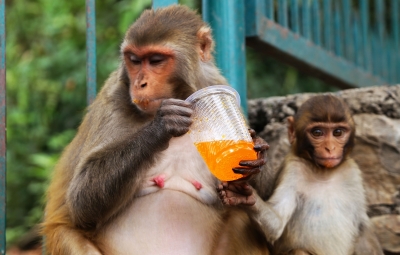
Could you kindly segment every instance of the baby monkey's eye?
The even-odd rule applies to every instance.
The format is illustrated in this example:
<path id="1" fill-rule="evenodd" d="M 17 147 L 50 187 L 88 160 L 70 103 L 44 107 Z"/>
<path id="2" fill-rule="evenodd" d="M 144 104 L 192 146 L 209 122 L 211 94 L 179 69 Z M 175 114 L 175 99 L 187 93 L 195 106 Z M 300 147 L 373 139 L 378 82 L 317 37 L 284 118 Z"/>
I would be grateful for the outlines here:
<path id="1" fill-rule="evenodd" d="M 344 133 L 345 132 L 341 129 L 336 129 L 333 131 L 333 135 L 336 136 L 342 136 Z"/>
<path id="2" fill-rule="evenodd" d="M 323 135 L 323 131 L 320 129 L 313 129 L 311 132 L 312 135 L 316 137 L 322 136 Z"/>

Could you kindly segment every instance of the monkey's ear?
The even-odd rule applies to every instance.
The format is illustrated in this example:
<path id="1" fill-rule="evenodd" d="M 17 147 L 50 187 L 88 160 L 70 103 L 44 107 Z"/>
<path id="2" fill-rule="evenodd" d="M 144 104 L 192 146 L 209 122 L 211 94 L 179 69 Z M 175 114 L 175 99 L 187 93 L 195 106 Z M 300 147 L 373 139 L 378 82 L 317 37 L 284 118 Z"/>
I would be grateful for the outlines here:
<path id="1" fill-rule="evenodd" d="M 199 51 L 200 57 L 203 62 L 205 62 L 209 61 L 212 57 L 213 45 L 213 41 L 211 33 L 211 29 L 208 27 L 204 26 L 199 29 L 197 36 L 199 44 Z"/>
<path id="2" fill-rule="evenodd" d="M 288 138 L 291 145 L 294 142 L 295 138 L 295 133 L 294 120 L 293 116 L 289 116 L 287 119 L 288 127 Z"/>

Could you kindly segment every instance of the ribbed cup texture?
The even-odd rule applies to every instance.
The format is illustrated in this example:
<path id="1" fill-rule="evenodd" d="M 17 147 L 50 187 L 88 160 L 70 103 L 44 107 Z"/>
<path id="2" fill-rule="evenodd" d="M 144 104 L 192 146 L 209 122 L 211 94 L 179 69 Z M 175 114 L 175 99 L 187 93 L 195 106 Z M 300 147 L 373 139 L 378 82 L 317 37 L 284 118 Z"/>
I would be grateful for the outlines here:
<path id="1" fill-rule="evenodd" d="M 209 141 L 220 141 L 224 140 L 237 141 L 245 141 L 252 142 L 245 120 L 240 110 L 239 104 L 240 100 L 239 94 L 232 87 L 221 85 L 215 85 L 200 90 L 191 95 L 186 101 L 191 102 L 194 106 L 194 112 L 192 116 L 193 124 L 191 125 L 189 133 L 194 143 Z"/>

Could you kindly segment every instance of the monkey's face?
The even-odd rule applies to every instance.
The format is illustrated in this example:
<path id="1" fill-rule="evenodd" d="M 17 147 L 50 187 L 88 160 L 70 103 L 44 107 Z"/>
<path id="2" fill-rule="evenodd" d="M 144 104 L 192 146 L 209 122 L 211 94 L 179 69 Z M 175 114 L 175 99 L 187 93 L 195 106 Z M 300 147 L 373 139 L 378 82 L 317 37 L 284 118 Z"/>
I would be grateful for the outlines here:
<path id="1" fill-rule="evenodd" d="M 306 129 L 306 134 L 307 138 L 314 149 L 313 151 L 312 160 L 318 165 L 324 168 L 333 168 L 339 165 L 343 160 L 345 152 L 345 147 L 349 140 L 351 133 L 351 129 L 349 125 L 345 122 L 339 123 L 327 123 L 323 122 L 319 123 L 317 122 L 309 125 Z"/>
<path id="2" fill-rule="evenodd" d="M 129 91 L 132 102 L 142 111 L 153 115 L 159 107 L 163 99 L 169 98 L 173 97 L 174 86 L 170 81 L 175 69 L 175 58 L 172 50 L 163 46 L 145 46 L 141 48 L 127 45 L 123 51 L 124 60 L 130 83 L 130 87 Z"/>

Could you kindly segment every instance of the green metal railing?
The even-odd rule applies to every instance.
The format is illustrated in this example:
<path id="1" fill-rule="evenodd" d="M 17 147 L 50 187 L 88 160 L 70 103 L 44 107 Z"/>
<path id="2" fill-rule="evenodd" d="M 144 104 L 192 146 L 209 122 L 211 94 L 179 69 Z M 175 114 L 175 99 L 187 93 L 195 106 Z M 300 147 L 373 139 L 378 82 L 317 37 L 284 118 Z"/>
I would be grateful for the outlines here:
<path id="1" fill-rule="evenodd" d="M 0 253 L 1 255 L 5 254 L 6 245 L 5 244 L 6 214 L 6 66 L 5 51 L 6 47 L 5 42 L 5 0 L 0 0 Z"/>
<path id="2" fill-rule="evenodd" d="M 202 18 L 211 25 L 216 43 L 216 62 L 229 83 L 240 93 L 244 112 L 247 113 L 245 44 L 257 50 L 295 67 L 302 71 L 319 78 L 335 86 L 343 88 L 393 84 L 400 82 L 399 0 L 274 0 L 202 0 Z M 6 98 L 5 33 L 5 0 L 0 0 L 0 255 L 5 254 L 6 190 Z M 96 97 L 96 45 L 95 22 L 95 0 L 86 0 L 87 24 L 87 101 L 89 105 Z M 153 9 L 178 3 L 178 0 L 153 0 Z M 385 6 L 391 7 L 385 11 Z"/>
<path id="3" fill-rule="evenodd" d="M 95 4 L 95 0 L 86 0 L 86 27 L 87 25 L 86 34 L 86 41 L 87 61 L 86 65 L 87 71 L 87 101 L 88 105 L 92 103 L 96 96 L 96 83 L 97 79 L 96 62 L 96 35 Z"/>
<path id="4" fill-rule="evenodd" d="M 269 0 L 247 0 L 246 5 L 246 28 L 247 44 L 258 50 L 296 67 L 300 70 L 341 88 L 358 87 L 377 85 L 387 85 L 400 83 L 399 4 L 400 0 L 360 0 L 356 1 L 346 0 L 281 0 L 277 1 Z M 389 10 L 385 10 L 385 6 L 390 6 Z"/>

